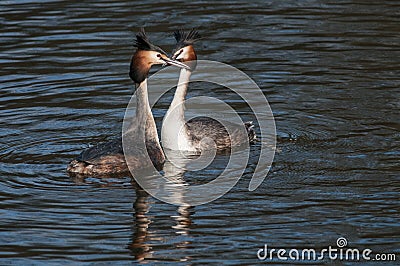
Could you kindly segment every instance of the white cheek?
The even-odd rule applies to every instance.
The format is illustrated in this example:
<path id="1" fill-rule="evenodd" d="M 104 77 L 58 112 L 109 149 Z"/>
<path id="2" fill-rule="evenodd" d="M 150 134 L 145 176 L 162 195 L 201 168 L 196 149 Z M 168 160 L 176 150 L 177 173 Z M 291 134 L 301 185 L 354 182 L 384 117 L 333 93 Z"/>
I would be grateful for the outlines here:
<path id="1" fill-rule="evenodd" d="M 164 63 L 164 59 L 163 61 L 160 57 L 157 56 L 154 56 L 153 59 L 154 62 L 160 63 Z"/>

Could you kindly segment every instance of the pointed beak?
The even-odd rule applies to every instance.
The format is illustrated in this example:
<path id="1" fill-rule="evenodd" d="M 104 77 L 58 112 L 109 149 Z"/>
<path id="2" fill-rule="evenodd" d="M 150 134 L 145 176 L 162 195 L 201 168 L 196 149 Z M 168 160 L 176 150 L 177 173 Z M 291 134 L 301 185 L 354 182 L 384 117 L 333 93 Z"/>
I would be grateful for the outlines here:
<path id="1" fill-rule="evenodd" d="M 184 69 L 190 70 L 190 67 L 183 63 L 175 60 L 173 60 L 167 57 L 161 57 L 161 58 L 164 62 L 163 66 L 168 65 L 172 65 L 182 68 L 186 68 Z"/>

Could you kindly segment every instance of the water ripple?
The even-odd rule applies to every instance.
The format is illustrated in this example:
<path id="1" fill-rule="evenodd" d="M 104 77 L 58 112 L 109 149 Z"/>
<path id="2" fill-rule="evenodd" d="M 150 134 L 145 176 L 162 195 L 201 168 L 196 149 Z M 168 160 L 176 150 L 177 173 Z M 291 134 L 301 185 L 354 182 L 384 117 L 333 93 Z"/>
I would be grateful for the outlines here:
<path id="1" fill-rule="evenodd" d="M 0 216 L 1 264 L 86 264 L 115 262 L 121 264 L 140 263 L 223 264 L 257 264 L 256 251 L 265 244 L 275 248 L 325 248 L 336 243 L 338 236 L 346 236 L 352 247 L 369 248 L 376 252 L 399 252 L 395 247 L 399 236 L 398 215 L 400 125 L 398 121 L 399 97 L 399 4 L 394 1 L 365 2 L 346 0 L 341 2 L 310 0 L 291 2 L 287 1 L 221 2 L 212 3 L 197 1 L 185 6 L 179 1 L 151 1 L 144 3 L 110 0 L 79 2 L 56 0 L 30 1 L 1 1 L 0 64 Z M 278 145 L 275 160 L 267 179 L 256 191 L 249 193 L 247 187 L 259 156 L 260 143 L 253 146 L 249 164 L 244 176 L 233 190 L 215 202 L 194 208 L 169 206 L 151 198 L 126 176 L 119 178 L 69 178 L 65 172 L 66 164 L 87 146 L 119 134 L 125 107 L 133 91 L 133 85 L 128 76 L 134 34 L 140 26 L 145 26 L 152 40 L 169 51 L 174 43 L 171 33 L 174 29 L 196 27 L 204 37 L 196 46 L 199 58 L 221 61 L 235 66 L 244 71 L 257 82 L 270 102 L 276 120 Z M 192 84 L 189 96 L 206 95 L 226 100 L 247 120 L 253 120 L 253 116 L 242 100 L 226 90 L 213 86 Z M 211 167 L 200 173 L 186 173 L 186 178 L 194 183 L 205 182 L 224 167 L 227 158 L 218 158 Z M 158 103 L 154 113 L 159 124 L 173 96 L 169 94 Z"/>

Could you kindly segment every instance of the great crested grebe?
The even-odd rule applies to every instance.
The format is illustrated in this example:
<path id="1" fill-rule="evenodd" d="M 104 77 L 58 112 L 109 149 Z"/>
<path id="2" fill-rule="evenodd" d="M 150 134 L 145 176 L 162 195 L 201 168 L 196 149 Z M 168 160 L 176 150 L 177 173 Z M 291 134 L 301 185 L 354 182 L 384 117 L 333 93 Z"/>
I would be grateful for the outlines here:
<path id="1" fill-rule="evenodd" d="M 152 114 L 148 99 L 147 86 L 147 77 L 152 65 L 161 64 L 174 65 L 180 67 L 188 68 L 185 64 L 170 59 L 162 49 L 150 43 L 143 29 L 136 35 L 136 42 L 134 45 L 137 49 L 131 59 L 129 76 L 135 84 L 137 97 L 137 108 L 135 117 L 133 124 L 141 123 L 145 128 L 145 140 L 148 155 L 156 168 L 160 170 L 165 160 L 164 154 L 159 142 L 156 125 Z M 122 137 L 116 139 L 108 142 L 98 144 L 85 150 L 75 159 L 68 164 L 67 171 L 70 173 L 84 175 L 106 175 L 127 173 L 129 170 L 125 160 L 122 144 Z M 147 156 L 147 154 L 141 154 L 136 158 L 132 158 L 135 167 L 140 168 L 143 161 L 140 156 Z"/>
<path id="2" fill-rule="evenodd" d="M 230 123 L 224 123 L 225 125 L 230 124 L 229 128 L 234 128 L 230 137 L 227 130 L 221 123 L 214 119 L 206 117 L 197 117 L 185 122 L 184 113 L 185 108 L 184 103 L 188 88 L 190 77 L 196 66 L 197 56 L 193 46 L 194 42 L 200 39 L 200 34 L 194 29 L 186 32 L 181 30 L 173 32 L 177 43 L 173 53 L 172 59 L 184 62 L 191 68 L 181 68 L 178 84 L 173 100 L 164 119 L 162 129 L 162 143 L 164 148 L 175 150 L 183 150 L 198 153 L 204 150 L 210 149 L 209 143 L 201 141 L 205 139 L 212 139 L 216 146 L 218 152 L 230 150 L 232 146 L 240 146 L 247 142 L 253 143 L 256 139 L 252 122 L 246 122 L 243 126 L 245 130 L 244 132 L 242 126 Z"/>

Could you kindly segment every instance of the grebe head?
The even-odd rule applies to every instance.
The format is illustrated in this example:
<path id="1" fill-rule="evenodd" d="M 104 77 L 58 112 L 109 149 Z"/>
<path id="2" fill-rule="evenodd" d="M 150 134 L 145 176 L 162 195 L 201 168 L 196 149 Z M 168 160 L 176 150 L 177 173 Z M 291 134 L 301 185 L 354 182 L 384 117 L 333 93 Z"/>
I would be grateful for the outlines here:
<path id="1" fill-rule="evenodd" d="M 189 67 L 182 63 L 178 61 L 170 59 L 167 55 L 161 48 L 157 46 L 152 44 L 147 37 L 143 27 L 136 36 L 136 41 L 134 45 L 137 49 L 133 56 L 131 60 L 129 76 L 137 85 L 144 81 L 147 77 L 150 69 L 152 65 L 160 64 L 164 65 L 165 64 L 172 65 L 188 69 Z"/>
<path id="2" fill-rule="evenodd" d="M 177 42 L 176 46 L 172 53 L 173 54 L 172 59 L 182 62 L 189 66 L 192 71 L 195 69 L 196 65 L 197 56 L 195 50 L 193 46 L 194 42 L 195 42 L 201 38 L 199 32 L 194 29 L 186 32 L 182 30 L 178 30 L 174 32 L 174 36 Z"/>

